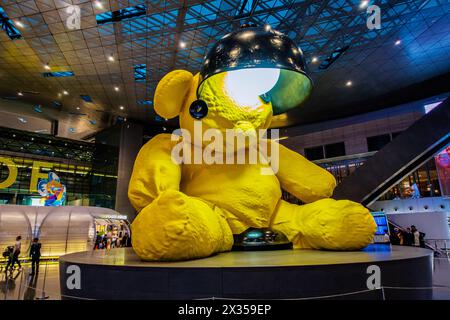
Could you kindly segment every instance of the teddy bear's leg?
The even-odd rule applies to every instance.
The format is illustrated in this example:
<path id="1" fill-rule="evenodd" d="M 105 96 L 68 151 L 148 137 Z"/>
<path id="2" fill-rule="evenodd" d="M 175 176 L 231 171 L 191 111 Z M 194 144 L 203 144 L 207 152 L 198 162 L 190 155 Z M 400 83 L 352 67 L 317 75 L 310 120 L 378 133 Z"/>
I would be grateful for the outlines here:
<path id="1" fill-rule="evenodd" d="M 281 199 L 272 220 L 272 227 L 283 232 L 294 245 L 294 248 L 304 248 L 338 250 L 353 250 L 362 248 L 371 243 L 374 234 L 376 230 L 376 223 L 368 210 L 360 204 L 347 200 L 322 199 L 305 205 L 300 205 L 291 204 Z"/>
<path id="2" fill-rule="evenodd" d="M 230 250 L 233 244 L 233 235 L 220 209 L 209 205 L 200 199 L 187 196 L 183 193 L 175 190 L 167 190 L 162 193 L 150 204 L 141 210 L 131 226 L 133 247 L 137 255 L 144 260 L 181 260 L 205 257 L 217 252 Z"/>

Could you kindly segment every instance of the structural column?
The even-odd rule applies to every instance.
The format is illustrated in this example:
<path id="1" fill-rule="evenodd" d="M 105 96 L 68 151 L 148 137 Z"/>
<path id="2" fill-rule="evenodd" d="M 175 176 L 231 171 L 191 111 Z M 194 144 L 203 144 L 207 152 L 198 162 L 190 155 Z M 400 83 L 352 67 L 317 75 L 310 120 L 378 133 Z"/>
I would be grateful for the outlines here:
<path id="1" fill-rule="evenodd" d="M 129 222 L 133 220 L 136 214 L 136 212 L 132 206 L 128 199 L 128 187 L 133 168 L 134 162 L 141 147 L 142 147 L 143 135 L 143 129 L 142 125 L 127 123 L 122 125 L 120 132 L 119 145 L 119 152 L 117 176 L 117 184 L 115 202 L 115 210 L 122 214 L 127 214 Z"/>

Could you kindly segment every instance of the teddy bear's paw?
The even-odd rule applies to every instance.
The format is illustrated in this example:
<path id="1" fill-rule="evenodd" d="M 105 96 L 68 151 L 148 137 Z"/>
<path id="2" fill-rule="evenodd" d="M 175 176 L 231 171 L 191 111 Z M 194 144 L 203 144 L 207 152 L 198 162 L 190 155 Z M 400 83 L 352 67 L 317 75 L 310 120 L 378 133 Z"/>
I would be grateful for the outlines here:
<path id="1" fill-rule="evenodd" d="M 176 190 L 166 190 L 157 199 L 139 213 L 131 226 L 133 247 L 137 255 L 144 260 L 181 260 L 204 257 L 223 250 L 223 244 L 229 242 L 224 240 L 225 235 L 223 229 L 222 218 L 206 203 L 199 199 L 188 196 Z"/>
<path id="2" fill-rule="evenodd" d="M 323 199 L 307 205 L 301 206 L 299 218 L 301 219 L 299 223 L 301 231 L 301 239 L 303 244 L 307 243 L 310 247 L 319 249 L 340 250 L 353 250 L 360 249 L 371 243 L 376 229 L 376 224 L 371 214 L 365 207 L 358 203 L 347 200 L 343 200 Z"/>

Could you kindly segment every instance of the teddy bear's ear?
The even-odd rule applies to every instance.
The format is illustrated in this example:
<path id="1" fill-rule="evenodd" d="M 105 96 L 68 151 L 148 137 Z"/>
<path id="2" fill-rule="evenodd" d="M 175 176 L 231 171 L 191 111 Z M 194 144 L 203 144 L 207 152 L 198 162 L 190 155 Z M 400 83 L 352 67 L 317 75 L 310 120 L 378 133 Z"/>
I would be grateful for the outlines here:
<path id="1" fill-rule="evenodd" d="M 157 114 L 168 119 L 178 116 L 191 87 L 192 86 L 193 76 L 190 72 L 183 70 L 174 70 L 164 76 L 157 85 L 154 98 L 154 108 Z"/>

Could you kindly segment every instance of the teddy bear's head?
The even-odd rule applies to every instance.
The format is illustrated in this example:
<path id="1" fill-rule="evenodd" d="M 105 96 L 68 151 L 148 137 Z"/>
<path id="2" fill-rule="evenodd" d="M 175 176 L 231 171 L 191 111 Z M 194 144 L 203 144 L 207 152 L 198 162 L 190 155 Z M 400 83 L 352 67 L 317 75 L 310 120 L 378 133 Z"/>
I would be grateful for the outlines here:
<path id="1" fill-rule="evenodd" d="M 250 134 L 260 129 L 265 129 L 269 127 L 272 117 L 272 106 L 270 101 L 266 102 L 257 95 L 249 99 L 244 97 L 239 100 L 235 98 L 229 91 L 237 86 L 231 74 L 224 72 L 213 77 L 203 84 L 199 96 L 197 96 L 197 90 L 200 78 L 199 74 L 193 75 L 190 72 L 182 70 L 176 70 L 167 74 L 159 83 L 156 90 L 154 99 L 155 111 L 161 116 L 165 118 L 172 118 L 179 115 L 180 127 L 189 130 L 192 136 L 194 133 L 194 123 L 201 120 L 203 132 L 208 129 L 217 129 L 223 132 L 227 129 L 239 130 Z M 206 102 L 207 110 L 198 110 L 204 113 L 200 116 L 196 116 L 192 105 L 198 98 Z M 231 81 L 234 85 L 229 85 Z"/>

